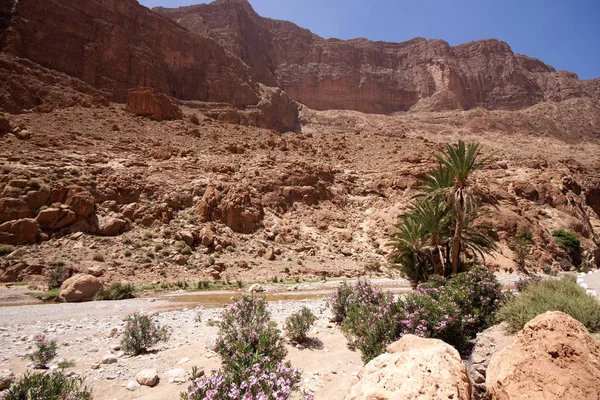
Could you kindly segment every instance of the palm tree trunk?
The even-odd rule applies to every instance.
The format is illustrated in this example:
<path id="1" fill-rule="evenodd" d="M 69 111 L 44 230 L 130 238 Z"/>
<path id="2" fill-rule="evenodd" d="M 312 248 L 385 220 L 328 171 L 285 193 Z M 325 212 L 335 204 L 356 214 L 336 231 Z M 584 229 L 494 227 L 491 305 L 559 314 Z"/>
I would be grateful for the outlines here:
<path id="1" fill-rule="evenodd" d="M 451 252 L 452 275 L 458 273 L 458 269 L 460 260 L 460 249 L 461 245 L 462 229 L 463 221 L 457 215 L 457 219 L 455 231 L 452 243 Z"/>
<path id="2" fill-rule="evenodd" d="M 460 256 L 461 242 L 464 220 L 465 210 L 465 203 L 462 188 L 459 188 L 455 193 L 455 199 L 454 199 L 456 215 L 456 222 L 455 231 L 452 243 L 451 252 L 452 274 L 458 273 L 458 269 L 460 260 Z"/>

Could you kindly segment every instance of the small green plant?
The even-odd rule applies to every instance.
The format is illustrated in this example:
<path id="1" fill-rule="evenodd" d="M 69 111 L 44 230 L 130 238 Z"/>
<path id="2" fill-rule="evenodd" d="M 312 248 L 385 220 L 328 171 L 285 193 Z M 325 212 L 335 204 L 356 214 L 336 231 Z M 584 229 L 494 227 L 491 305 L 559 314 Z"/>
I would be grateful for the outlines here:
<path id="1" fill-rule="evenodd" d="M 42 104 L 42 100 L 40 96 L 36 95 L 33 98 L 33 102 L 35 106 L 38 106 Z"/>
<path id="2" fill-rule="evenodd" d="M 46 373 L 41 372 L 25 374 L 20 380 L 9 387 L 2 397 L 3 400 L 39 400 L 43 399 L 56 400 L 92 400 L 92 390 L 84 385 L 84 378 L 67 377 L 62 372 L 56 372 Z"/>
<path id="3" fill-rule="evenodd" d="M 214 255 L 213 257 L 212 255 L 208 257 L 208 261 L 209 265 L 214 265 L 216 261 Z"/>
<path id="4" fill-rule="evenodd" d="M 126 250 L 124 253 L 125 258 L 126 257 L 130 257 L 132 256 L 132 252 L 130 250 Z"/>
<path id="5" fill-rule="evenodd" d="M 566 276 L 559 280 L 552 279 L 528 284 L 520 295 L 505 305 L 498 313 L 498 318 L 508 324 L 508 332 L 515 333 L 522 329 L 526 323 L 538 315 L 551 311 L 561 311 L 580 321 L 591 332 L 600 331 L 600 303 L 593 297 L 588 295 L 586 291 L 577 284 L 574 277 Z"/>
<path id="6" fill-rule="evenodd" d="M 202 280 L 197 282 L 197 289 L 202 290 L 204 290 L 209 289 L 210 285 L 210 282 L 205 280 Z"/>
<path id="7" fill-rule="evenodd" d="M 123 284 L 120 282 L 114 282 L 108 289 L 104 289 L 97 293 L 94 298 L 96 300 L 120 300 L 134 298 L 134 286 L 130 284 Z"/>
<path id="8" fill-rule="evenodd" d="M 160 270 L 159 273 L 160 276 L 164 278 L 168 277 L 167 276 L 167 274 L 166 270 Z"/>
<path id="9" fill-rule="evenodd" d="M 39 190 L 41 186 L 41 185 L 38 180 L 32 179 L 27 182 L 27 186 L 31 189 L 35 190 Z"/>
<path id="10" fill-rule="evenodd" d="M 93 261 L 102 262 L 106 261 L 105 260 L 105 258 L 103 254 L 99 253 L 95 253 L 93 256 Z"/>
<path id="11" fill-rule="evenodd" d="M 42 334 L 34 336 L 34 340 L 36 349 L 31 353 L 27 356 L 34 364 L 36 368 L 47 368 L 47 364 L 56 357 L 57 352 L 56 351 L 57 346 L 55 340 L 48 341 L 45 335 Z"/>
<path id="12" fill-rule="evenodd" d="M 0 245 L 0 256 L 4 256 L 9 254 L 12 253 L 15 249 L 15 247 L 11 245 Z"/>
<path id="13" fill-rule="evenodd" d="M 61 361 L 57 364 L 58 366 L 58 368 L 63 370 L 67 368 L 72 368 L 76 366 L 76 364 L 74 361 L 70 360 L 63 360 L 65 361 Z"/>
<path id="14" fill-rule="evenodd" d="M 136 355 L 144 353 L 154 346 L 159 343 L 168 341 L 170 334 L 168 329 L 159 325 L 148 316 L 139 314 L 135 314 L 128 318 L 121 342 L 121 347 L 126 354 Z"/>
<path id="15" fill-rule="evenodd" d="M 48 279 L 48 285 L 50 289 L 60 288 L 62 284 L 68 277 L 68 273 L 65 267 L 63 262 L 62 264 L 58 264 L 50 271 Z"/>
<path id="16" fill-rule="evenodd" d="M 571 260 L 575 266 L 579 266 L 581 261 L 580 259 L 581 254 L 580 241 L 578 237 L 573 233 L 568 231 L 562 230 L 556 230 L 551 233 L 559 246 L 570 256 Z"/>
<path id="17" fill-rule="evenodd" d="M 297 343 L 303 343 L 307 338 L 307 334 L 310 329 L 317 319 L 310 309 L 304 307 L 298 312 L 293 314 L 285 320 L 285 329 L 286 335 L 290 341 Z"/>

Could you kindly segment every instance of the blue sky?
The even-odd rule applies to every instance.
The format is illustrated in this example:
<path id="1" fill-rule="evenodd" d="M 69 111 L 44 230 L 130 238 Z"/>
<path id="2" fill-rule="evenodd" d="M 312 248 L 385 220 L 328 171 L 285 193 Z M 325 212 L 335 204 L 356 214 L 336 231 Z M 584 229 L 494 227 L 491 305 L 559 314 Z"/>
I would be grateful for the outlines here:
<path id="1" fill-rule="evenodd" d="M 261 16 L 291 21 L 325 38 L 334 37 L 344 39 L 363 37 L 370 39 L 399 42 L 416 37 L 443 39 L 453 45 L 486 38 L 496 38 L 508 43 L 515 52 L 538 58 L 559 70 L 564 69 L 578 74 L 581 79 L 590 79 L 600 77 L 600 0 L 413 0 L 409 2 L 402 0 L 249 0 L 253 7 Z M 198 0 L 138 0 L 142 4 L 150 7 L 159 6 L 170 7 L 211 2 Z"/>

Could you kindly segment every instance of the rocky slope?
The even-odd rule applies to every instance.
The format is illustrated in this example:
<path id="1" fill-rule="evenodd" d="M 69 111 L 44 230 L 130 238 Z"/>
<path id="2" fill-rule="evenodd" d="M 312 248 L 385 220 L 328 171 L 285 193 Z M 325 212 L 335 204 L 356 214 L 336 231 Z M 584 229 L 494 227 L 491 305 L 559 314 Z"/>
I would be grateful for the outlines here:
<path id="1" fill-rule="evenodd" d="M 349 109 L 372 113 L 387 113 L 410 110 L 435 111 L 484 107 L 490 109 L 520 109 L 545 101 L 558 101 L 576 97 L 600 98 L 600 80 L 582 81 L 574 74 L 553 68 L 536 59 L 513 53 L 508 44 L 495 40 L 484 40 L 453 46 L 442 40 L 427 40 L 418 38 L 402 43 L 373 42 L 365 39 L 348 40 L 324 39 L 291 23 L 264 18 L 256 14 L 247 0 L 217 0 L 212 3 L 172 9 L 158 8 L 153 10 L 173 19 L 199 36 L 212 37 L 240 58 L 247 64 L 254 79 L 268 85 L 281 87 L 295 100 L 315 109 Z"/>

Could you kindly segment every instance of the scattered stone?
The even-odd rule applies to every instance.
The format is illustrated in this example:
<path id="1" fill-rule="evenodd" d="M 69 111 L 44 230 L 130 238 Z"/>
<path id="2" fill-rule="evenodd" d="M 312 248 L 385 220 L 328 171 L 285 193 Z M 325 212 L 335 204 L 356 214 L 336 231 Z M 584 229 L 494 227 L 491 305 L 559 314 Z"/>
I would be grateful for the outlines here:
<path id="1" fill-rule="evenodd" d="M 132 391 L 136 391 L 140 389 L 141 387 L 141 386 L 137 381 L 129 380 L 126 386 L 127 390 Z"/>
<path id="2" fill-rule="evenodd" d="M 117 363 L 118 359 L 118 358 L 116 355 L 112 354 L 107 354 L 103 356 L 102 361 L 103 364 L 112 364 Z"/>
<path id="3" fill-rule="evenodd" d="M 158 121 L 167 120 L 178 120 L 183 119 L 183 114 L 180 108 L 167 96 L 158 92 L 153 88 L 143 87 L 135 89 L 130 89 L 128 93 L 127 107 L 127 111 L 131 113 Z"/>
<path id="4" fill-rule="evenodd" d="M 100 266 L 92 266 L 87 269 L 87 273 L 95 277 L 100 277 L 104 275 L 105 271 L 106 271 L 104 267 Z"/>
<path id="5" fill-rule="evenodd" d="M 256 293 L 263 292 L 265 291 L 263 287 L 259 284 L 253 284 L 248 288 L 248 292 L 252 293 Z"/>
<path id="6" fill-rule="evenodd" d="M 157 371 L 154 369 L 145 369 L 141 371 L 136 375 L 136 381 L 141 385 L 152 387 L 153 387 L 158 383 L 159 379 Z"/>
<path id="7" fill-rule="evenodd" d="M 187 381 L 188 381 L 188 373 L 185 369 L 181 368 L 174 368 L 176 369 L 172 369 L 165 372 L 165 375 L 169 377 L 169 382 L 172 383 L 183 383 Z"/>
<path id="8" fill-rule="evenodd" d="M 269 248 L 268 248 L 265 254 L 265 258 L 270 261 L 276 260 L 275 259 L 275 250 L 271 247 Z"/>

